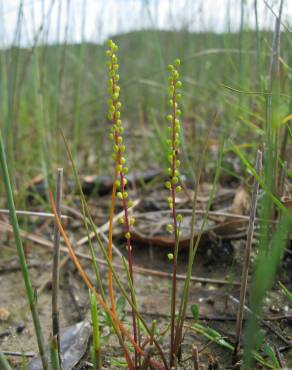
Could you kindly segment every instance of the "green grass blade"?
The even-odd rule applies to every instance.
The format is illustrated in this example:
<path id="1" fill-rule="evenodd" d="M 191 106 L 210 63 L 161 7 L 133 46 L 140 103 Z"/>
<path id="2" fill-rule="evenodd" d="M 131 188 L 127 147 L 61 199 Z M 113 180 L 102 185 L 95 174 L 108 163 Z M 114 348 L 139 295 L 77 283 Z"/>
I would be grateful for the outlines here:
<path id="1" fill-rule="evenodd" d="M 31 282 L 21 239 L 20 234 L 18 220 L 16 214 L 14 202 L 12 189 L 10 181 L 8 168 L 7 163 L 1 131 L 0 132 L 0 161 L 5 188 L 7 197 L 7 201 L 9 209 L 11 222 L 13 229 L 14 236 L 18 255 L 19 261 L 26 290 L 26 292 L 30 307 L 35 330 L 38 344 L 39 352 L 44 370 L 49 370 L 48 363 L 45 351 L 45 346 L 40 322 L 37 310 L 34 291 Z"/>
<path id="2" fill-rule="evenodd" d="M 60 366 L 58 348 L 57 339 L 54 335 L 51 340 L 50 348 L 51 360 L 51 364 L 52 370 L 60 370 Z"/>
<path id="3" fill-rule="evenodd" d="M 246 339 L 245 341 L 246 345 L 244 351 L 244 365 L 243 369 L 247 370 L 252 368 L 252 352 L 256 343 L 256 338 L 258 331 L 258 325 L 256 317 L 260 314 L 263 300 L 267 291 L 271 288 L 277 269 L 281 261 L 282 255 L 287 242 L 289 233 L 291 229 L 291 219 L 286 215 L 282 215 L 279 223 L 273 237 L 269 248 L 265 245 L 260 245 L 259 253 L 257 258 L 256 265 L 251 292 L 250 301 L 251 309 L 254 314 L 249 317 L 247 328 L 245 334 Z"/>
<path id="4" fill-rule="evenodd" d="M 0 353 L 0 365 L 2 370 L 12 370 L 12 369 L 9 364 L 5 356 L 1 351 Z"/>
<path id="5" fill-rule="evenodd" d="M 279 285 L 281 288 L 287 299 L 291 302 L 292 302 L 292 294 L 279 280 Z"/>
<path id="6" fill-rule="evenodd" d="M 100 337 L 99 324 L 97 306 L 96 296 L 95 294 L 90 292 L 91 317 L 92 323 L 93 337 L 93 341 L 91 351 L 92 359 L 94 367 L 95 370 L 97 370 L 101 369 L 102 364 L 101 363 L 101 348 Z"/>

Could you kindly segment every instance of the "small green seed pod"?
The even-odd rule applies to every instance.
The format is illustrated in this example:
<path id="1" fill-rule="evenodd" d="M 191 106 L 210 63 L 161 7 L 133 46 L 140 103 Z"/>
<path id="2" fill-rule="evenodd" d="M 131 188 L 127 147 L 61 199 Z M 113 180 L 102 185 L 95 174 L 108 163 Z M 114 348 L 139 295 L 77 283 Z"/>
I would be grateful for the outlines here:
<path id="1" fill-rule="evenodd" d="M 167 181 L 165 184 L 166 189 L 170 190 L 171 189 L 171 185 L 170 181 Z"/>
<path id="2" fill-rule="evenodd" d="M 175 175 L 172 179 L 172 183 L 175 184 L 177 184 L 179 180 L 180 179 L 176 176 Z"/>
<path id="3" fill-rule="evenodd" d="M 118 220 L 119 225 L 120 224 L 124 224 L 124 218 L 123 217 L 119 217 Z"/>
<path id="4" fill-rule="evenodd" d="M 181 66 L 180 65 L 180 59 L 177 58 L 174 62 L 174 65 L 177 67 Z"/>
<path id="5" fill-rule="evenodd" d="M 176 80 L 179 78 L 179 74 L 177 70 L 174 70 L 172 73 L 172 75 L 175 81 Z"/>

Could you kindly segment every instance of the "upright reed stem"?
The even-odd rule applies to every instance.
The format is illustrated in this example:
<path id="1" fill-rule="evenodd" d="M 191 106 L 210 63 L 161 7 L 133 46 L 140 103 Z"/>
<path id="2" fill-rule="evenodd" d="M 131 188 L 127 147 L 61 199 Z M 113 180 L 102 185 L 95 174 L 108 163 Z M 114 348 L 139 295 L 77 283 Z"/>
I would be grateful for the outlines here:
<path id="1" fill-rule="evenodd" d="M 12 225 L 18 256 L 26 291 L 27 296 L 29 303 L 33 321 L 36 334 L 40 357 L 42 362 L 43 370 L 49 370 L 48 362 L 45 350 L 45 346 L 41 327 L 36 305 L 36 300 L 33 288 L 32 287 L 30 279 L 29 272 L 26 261 L 20 234 L 18 222 L 16 214 L 12 190 L 7 163 L 1 131 L 0 132 L 0 162 L 4 183 L 5 188 L 7 196 L 7 200 L 10 213 L 10 217 Z"/>
<path id="2" fill-rule="evenodd" d="M 215 124 L 217 115 L 215 115 L 213 120 L 208 134 L 206 138 L 206 144 L 203 151 L 200 156 L 197 168 L 196 178 L 194 186 L 194 191 L 192 203 L 192 215 L 190 225 L 191 234 L 190 237 L 189 251 L 187 271 L 183 289 L 182 296 L 180 300 L 180 304 L 175 332 L 174 351 L 175 349 L 175 353 L 181 344 L 183 327 L 186 314 L 189 292 L 192 270 L 193 265 L 199 243 L 208 217 L 208 213 L 212 203 L 212 200 L 215 194 L 217 181 L 220 171 L 220 166 L 222 158 L 223 148 L 223 142 L 220 146 L 219 157 L 216 167 L 216 172 L 214 181 L 207 207 L 200 230 L 195 243 L 195 236 L 196 230 L 195 226 L 196 222 L 196 214 L 197 196 L 199 191 L 199 187 L 203 166 L 205 159 L 207 149 L 210 136 L 210 133 Z"/>
<path id="3" fill-rule="evenodd" d="M 61 364 L 60 337 L 59 310 L 58 294 L 59 292 L 59 273 L 60 251 L 60 235 L 58 227 L 55 221 L 54 230 L 54 250 L 53 261 L 52 284 L 52 329 L 53 335 L 56 339 L 57 343 L 58 354 L 60 358 L 60 362 Z M 61 217 L 62 190 L 63 169 L 59 168 L 57 172 L 56 198 L 56 208 L 59 219 Z"/>
<path id="4" fill-rule="evenodd" d="M 51 357 L 51 364 L 52 370 L 60 370 L 60 355 L 58 352 L 58 341 L 56 336 L 53 336 L 51 339 L 50 347 Z"/>
<path id="5" fill-rule="evenodd" d="M 236 358 L 239 347 L 240 337 L 241 335 L 243 318 L 245 301 L 247 286 L 248 272 L 249 268 L 250 258 L 254 228 L 256 213 L 257 202 L 259 187 L 258 182 L 255 177 L 254 182 L 252 195 L 250 216 L 248 228 L 247 239 L 245 249 L 244 265 L 243 265 L 241 281 L 240 302 L 238 308 L 236 328 L 236 336 L 233 357 Z M 260 174 L 262 167 L 262 153 L 259 149 L 257 152 L 256 165 L 256 170 L 257 174 Z"/>
<path id="6" fill-rule="evenodd" d="M 91 351 L 92 349 L 92 357 L 94 370 L 100 370 L 102 366 L 101 357 L 101 348 L 100 339 L 99 324 L 98 319 L 97 304 L 96 295 L 90 291 L 89 294 L 90 294 L 91 312 L 91 316 L 93 335 L 92 346 Z"/>

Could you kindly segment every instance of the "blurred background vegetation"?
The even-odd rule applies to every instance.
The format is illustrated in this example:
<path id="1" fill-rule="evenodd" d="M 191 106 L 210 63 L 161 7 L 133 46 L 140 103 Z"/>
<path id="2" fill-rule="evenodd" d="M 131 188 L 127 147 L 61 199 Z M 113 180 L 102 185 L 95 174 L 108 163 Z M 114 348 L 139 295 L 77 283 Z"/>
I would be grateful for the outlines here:
<path id="1" fill-rule="evenodd" d="M 165 159 L 164 147 L 165 120 L 167 97 L 166 66 L 177 57 L 182 61 L 181 73 L 183 85 L 184 157 L 188 164 L 193 163 L 204 145 L 206 135 L 216 114 L 216 123 L 213 129 L 208 164 L 205 172 L 213 168 L 212 159 L 221 136 L 228 136 L 226 154 L 230 142 L 244 149 L 254 159 L 257 147 L 264 142 L 265 130 L 267 97 L 264 93 L 269 90 L 269 77 L 274 25 L 279 6 L 278 2 L 252 1 L 150 1 L 117 1 L 102 2 L 95 15 L 90 14 L 93 3 L 89 0 L 13 1 L 9 5 L 2 1 L 0 21 L 1 25 L 0 78 L 0 123 L 4 137 L 11 175 L 20 200 L 23 194 L 36 176 L 42 177 L 48 185 L 56 166 L 66 167 L 66 155 L 60 133 L 61 127 L 69 141 L 81 174 L 106 174 L 110 168 L 108 164 L 111 147 L 108 143 L 109 126 L 106 115 L 106 92 L 105 41 L 110 35 L 119 46 L 120 74 L 123 107 L 122 113 L 131 147 L 130 161 L 137 170 L 162 166 Z M 279 114 L 283 123 L 282 136 L 292 110 L 291 89 L 291 67 L 292 63 L 290 22 L 292 18 L 288 0 L 284 5 L 281 29 L 281 67 L 280 80 L 281 92 Z M 222 166 L 226 173 L 234 172 L 235 168 L 226 161 Z M 94 23 L 94 35 L 87 36 L 89 23 Z M 190 166 L 185 166 L 187 174 L 191 174 Z"/>

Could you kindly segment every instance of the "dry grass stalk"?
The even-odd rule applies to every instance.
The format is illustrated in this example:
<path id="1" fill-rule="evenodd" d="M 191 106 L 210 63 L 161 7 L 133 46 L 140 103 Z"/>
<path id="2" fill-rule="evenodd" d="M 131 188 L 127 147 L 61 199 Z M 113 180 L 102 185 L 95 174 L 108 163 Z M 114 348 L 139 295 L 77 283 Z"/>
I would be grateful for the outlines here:
<path id="1" fill-rule="evenodd" d="M 244 309 L 245 300 L 247 287 L 247 283 L 249 267 L 252 244 L 254 230 L 256 211 L 258 194 L 259 190 L 259 185 L 256 179 L 254 179 L 254 182 L 252 195 L 250 215 L 247 237 L 245 252 L 244 261 L 244 265 L 242 271 L 241 283 L 240 298 L 240 302 L 238 308 L 236 328 L 236 337 L 234 349 L 234 360 L 236 357 L 238 352 L 239 344 L 242 328 Z M 256 164 L 256 172 L 259 174 L 262 168 L 262 153 L 259 149 L 257 153 Z"/>
<path id="2" fill-rule="evenodd" d="M 58 294 L 59 292 L 59 275 L 60 253 L 60 235 L 57 223 L 55 221 L 54 230 L 54 247 L 53 258 L 52 281 L 52 329 L 53 335 L 56 339 L 57 343 L 57 347 L 59 358 L 61 354 L 60 349 L 60 335 L 59 312 Z M 59 168 L 57 172 L 56 198 L 56 210 L 59 218 L 61 218 L 62 189 L 63 175 L 63 169 Z"/>

